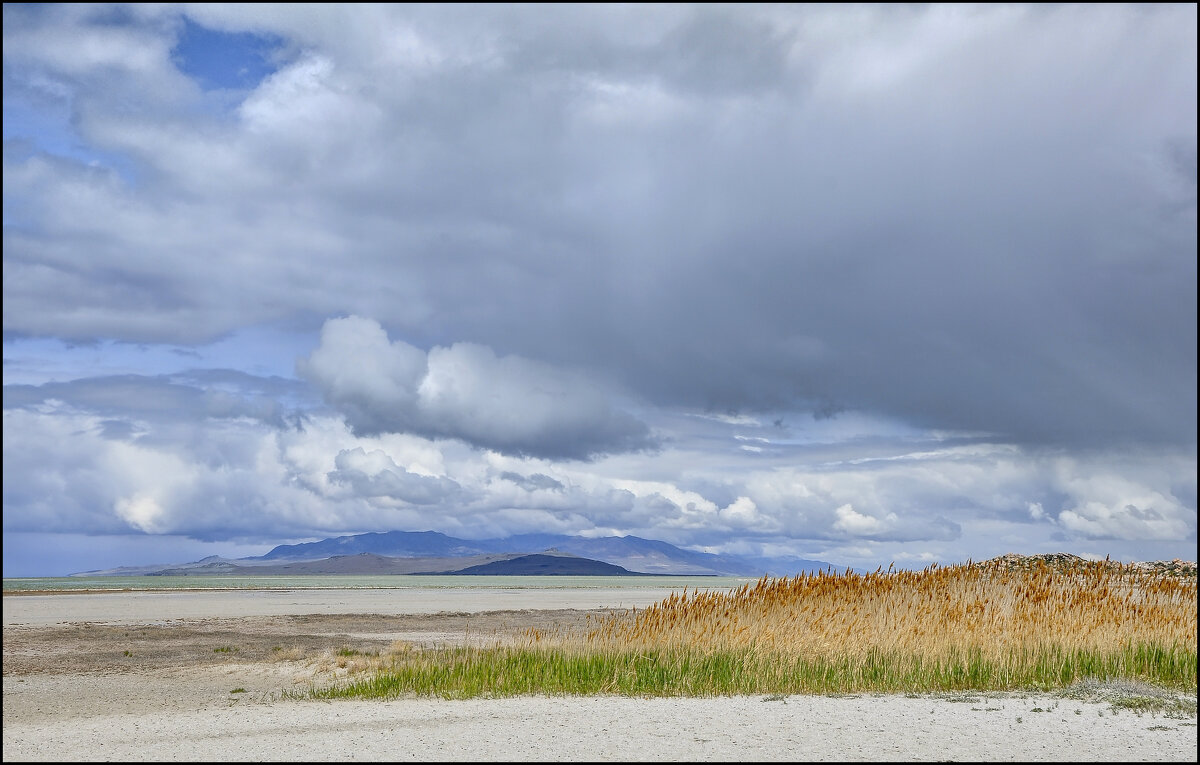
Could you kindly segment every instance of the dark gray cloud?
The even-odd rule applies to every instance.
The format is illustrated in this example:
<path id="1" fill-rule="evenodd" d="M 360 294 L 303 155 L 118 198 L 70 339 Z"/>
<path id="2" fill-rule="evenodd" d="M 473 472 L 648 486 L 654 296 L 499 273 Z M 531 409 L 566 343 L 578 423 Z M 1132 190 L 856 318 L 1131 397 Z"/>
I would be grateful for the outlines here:
<path id="1" fill-rule="evenodd" d="M 127 30 L 74 11 L 47 16 L 6 9 L 6 76 L 69 103 L 82 140 L 99 152 L 133 157 L 143 171 L 132 187 L 118 175 L 38 153 L 5 159 L 5 197 L 24 225 L 5 228 L 5 332 L 196 343 L 249 322 L 285 319 L 317 327 L 324 316 L 358 313 L 422 348 L 468 341 L 508 354 L 592 369 L 660 404 L 737 409 L 864 410 L 930 427 L 979 431 L 1030 444 L 1194 443 L 1196 438 L 1195 9 L 1191 6 L 874 9 L 852 16 L 822 8 L 682 8 L 639 11 L 562 9 L 531 22 L 530 11 L 387 8 L 363 12 L 362 23 L 330 25 L 327 10 L 299 16 L 229 8 L 195 11 L 212 28 L 276 35 L 297 52 L 231 113 L 219 113 L 171 62 L 177 11 L 138 11 Z M 88 40 L 94 61 L 77 57 L 80 40 Z M 515 447 L 495 433 L 480 440 Z"/>
<path id="2" fill-rule="evenodd" d="M 103 438 L 114 440 L 129 440 L 137 433 L 134 424 L 126 420 L 113 420 L 105 420 L 100 423 L 101 428 L 100 433 Z"/>
<path id="3" fill-rule="evenodd" d="M 534 473 L 528 476 L 509 471 L 504 471 L 499 475 L 503 479 L 512 482 L 529 491 L 544 490 L 561 491 L 565 488 L 562 483 L 549 476 L 539 473 Z"/>

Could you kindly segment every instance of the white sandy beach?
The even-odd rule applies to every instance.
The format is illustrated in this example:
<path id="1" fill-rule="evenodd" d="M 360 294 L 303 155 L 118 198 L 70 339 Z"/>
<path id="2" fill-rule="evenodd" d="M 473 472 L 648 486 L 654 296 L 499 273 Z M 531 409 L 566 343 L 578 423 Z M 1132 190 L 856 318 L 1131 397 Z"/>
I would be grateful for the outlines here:
<path id="1" fill-rule="evenodd" d="M 72 761 L 348 761 L 361 760 L 442 761 L 446 760 L 655 761 L 890 761 L 978 760 L 995 761 L 1196 761 L 1196 728 L 1179 725 L 1179 721 L 1105 712 L 1106 706 L 1036 698 L 981 698 L 969 702 L 885 696 L 850 698 L 789 697 L 780 701 L 757 697 L 703 699 L 543 698 L 455 701 L 428 700 L 325 702 L 228 703 L 194 710 L 129 713 L 109 710 L 81 717 L 4 724 L 4 760 Z M 124 693 L 137 693 L 136 685 L 125 685 Z"/>
<path id="2" fill-rule="evenodd" d="M 71 664 L 54 650 L 82 652 L 83 643 L 68 643 L 111 628 L 112 634 L 141 636 L 133 654 L 148 652 L 159 634 L 175 630 L 203 636 L 206 629 L 262 634 L 261 639 L 311 614 L 385 614 L 339 625 L 337 638 L 387 641 L 426 632 L 438 642 L 452 642 L 465 613 L 478 624 L 552 613 L 514 610 L 488 616 L 494 608 L 585 609 L 617 606 L 611 595 L 588 590 L 497 594 L 462 590 L 434 595 L 388 590 L 323 590 L 283 592 L 135 593 L 4 597 L 3 760 L 8 761 L 253 761 L 451 760 L 792 761 L 876 760 L 1103 761 L 1196 761 L 1196 721 L 1119 709 L 1102 699 L 1080 700 L 1041 694 L 965 694 L 954 696 L 741 697 L 688 699 L 578 698 L 528 698 L 458 701 L 420 699 L 326 702 L 281 700 L 279 692 L 321 679 L 308 664 L 243 660 L 195 665 L 164 664 L 122 667 L 115 644 L 111 664 Z M 458 612 L 458 622 L 438 614 Z"/>

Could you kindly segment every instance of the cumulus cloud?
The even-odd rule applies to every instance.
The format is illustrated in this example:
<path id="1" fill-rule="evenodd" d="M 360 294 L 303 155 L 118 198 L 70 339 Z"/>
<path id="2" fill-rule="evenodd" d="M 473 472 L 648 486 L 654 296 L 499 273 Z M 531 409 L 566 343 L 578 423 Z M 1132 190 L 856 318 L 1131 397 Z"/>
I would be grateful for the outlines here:
<path id="1" fill-rule="evenodd" d="M 1102 464 L 1062 457 L 1054 462 L 1054 486 L 1067 496 L 1063 509 L 1058 513 L 1057 522 L 1065 529 L 1081 537 L 1090 539 L 1155 540 L 1187 539 L 1196 535 L 1196 511 L 1173 493 L 1171 485 L 1163 483 L 1159 471 L 1117 472 Z M 1194 494 L 1194 479 L 1190 491 Z"/>
<path id="2" fill-rule="evenodd" d="M 654 444 L 647 427 L 631 415 L 614 407 L 603 390 L 581 375 L 515 356 L 499 357 L 488 347 L 467 343 L 431 349 L 428 354 L 400 340 L 390 341 L 382 327 L 374 320 L 352 316 L 326 321 L 321 334 L 321 344 L 309 357 L 298 362 L 298 373 L 319 387 L 330 404 L 341 410 L 357 433 L 411 432 L 434 438 L 457 438 L 477 446 L 507 453 L 586 459 L 600 453 L 645 449 Z"/>
<path id="3" fill-rule="evenodd" d="M 771 530 L 766 527 L 768 520 L 759 511 L 754 501 L 750 497 L 741 496 L 720 511 L 718 515 L 721 519 L 734 526 L 753 530 L 763 534 Z"/>
<path id="4" fill-rule="evenodd" d="M 835 508 L 835 515 L 836 519 L 833 525 L 834 529 L 845 533 L 851 536 L 877 536 L 894 527 L 899 519 L 894 513 L 889 513 L 882 518 L 866 515 L 855 511 L 852 505 L 848 503 Z"/>
<path id="5" fill-rule="evenodd" d="M 340 451 L 335 460 L 336 470 L 328 474 L 330 482 L 350 485 L 355 495 L 363 497 L 389 497 L 417 505 L 437 504 L 453 499 L 459 492 L 461 487 L 455 482 L 443 477 L 422 475 L 410 472 L 399 466 L 381 450 L 374 450 L 368 453 L 361 446 L 354 449 Z"/>
<path id="6" fill-rule="evenodd" d="M 103 534 L 133 533 L 184 535 L 201 540 L 250 540 L 277 544 L 280 539 L 310 538 L 331 530 L 352 532 L 363 529 L 428 528 L 431 522 L 420 508 L 441 503 L 450 512 L 462 494 L 456 481 L 425 472 L 442 457 L 435 450 L 401 439 L 359 441 L 339 420 L 312 416 L 303 430 L 279 430 L 245 417 L 199 429 L 162 422 L 143 422 L 144 435 L 134 441 L 107 439 L 104 419 L 55 401 L 38 408 L 4 409 L 4 439 L 21 441 L 22 449 L 4 449 L 4 531 Z"/>

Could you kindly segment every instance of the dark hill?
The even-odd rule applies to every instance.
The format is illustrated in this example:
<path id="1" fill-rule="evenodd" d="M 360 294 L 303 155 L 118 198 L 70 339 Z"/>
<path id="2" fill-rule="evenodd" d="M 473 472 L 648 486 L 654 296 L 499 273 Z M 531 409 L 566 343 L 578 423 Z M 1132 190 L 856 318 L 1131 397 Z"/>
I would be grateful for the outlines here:
<path id="1" fill-rule="evenodd" d="M 600 561 L 570 556 L 539 554 L 532 554 L 465 568 L 452 572 L 457 575 L 516 575 L 520 576 L 543 575 L 625 576 L 638 575 L 622 567 Z"/>

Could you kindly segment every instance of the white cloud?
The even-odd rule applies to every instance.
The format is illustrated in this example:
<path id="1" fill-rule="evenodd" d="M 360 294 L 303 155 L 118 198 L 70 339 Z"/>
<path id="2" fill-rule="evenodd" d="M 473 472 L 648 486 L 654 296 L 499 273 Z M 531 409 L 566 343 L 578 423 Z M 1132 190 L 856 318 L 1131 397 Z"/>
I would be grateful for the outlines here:
<path id="1" fill-rule="evenodd" d="M 764 521 L 768 521 L 760 514 L 754 501 L 748 497 L 741 496 L 728 506 L 720 510 L 719 517 L 724 521 L 737 528 L 750 529 L 760 533 L 765 533 L 771 530 Z M 768 524 L 773 527 L 778 524 L 772 523 Z"/>
<path id="2" fill-rule="evenodd" d="M 419 405 L 419 387 L 429 371 L 425 352 L 401 341 L 390 342 L 383 328 L 376 321 L 350 316 L 326 321 L 321 331 L 320 344 L 309 357 L 298 360 L 297 369 L 300 375 L 316 383 L 331 404 L 344 412 L 351 424 L 367 432 L 407 428 Z M 386 419 L 377 423 L 373 422 L 379 410 Z"/>
<path id="3" fill-rule="evenodd" d="M 411 472 L 398 465 L 382 450 L 365 451 L 362 447 L 340 451 L 335 459 L 336 470 L 329 474 L 330 481 L 335 484 L 345 484 L 352 487 L 355 496 L 372 498 L 387 497 L 416 505 L 434 505 L 453 500 L 460 493 L 461 487 L 454 481 L 443 477 L 426 476 Z"/>
<path id="4" fill-rule="evenodd" d="M 652 444 L 647 428 L 630 415 L 615 408 L 604 391 L 581 375 L 515 356 L 497 357 L 490 348 L 465 342 L 431 349 L 428 354 L 400 340 L 390 342 L 377 321 L 352 316 L 326 321 L 320 345 L 309 358 L 298 362 L 298 371 L 321 389 L 329 403 L 344 412 L 357 433 L 371 435 L 386 432 L 411 432 L 431 437 L 458 438 L 477 446 L 507 453 L 583 458 L 606 452 L 644 449 Z"/>
<path id="5" fill-rule="evenodd" d="M 1136 540 L 1169 540 L 1185 538 L 1194 530 L 1194 523 L 1190 524 L 1185 510 L 1182 514 L 1174 503 L 1152 502 L 1145 507 L 1132 504 L 1112 505 L 1092 500 L 1063 511 L 1058 515 L 1058 522 L 1064 527 L 1085 538 Z"/>
<path id="6" fill-rule="evenodd" d="M 1180 473 L 1168 478 L 1174 472 L 1168 463 L 1158 463 L 1146 458 L 1140 459 L 1136 470 L 1115 471 L 1109 461 L 1092 461 L 1063 457 L 1054 461 L 1053 487 L 1069 497 L 1056 519 L 1062 527 L 1085 539 L 1158 540 L 1188 539 L 1195 536 L 1197 521 L 1196 509 L 1183 503 L 1171 490 L 1170 482 L 1178 482 L 1178 487 L 1195 496 L 1194 459 L 1192 463 L 1193 474 Z M 1187 459 L 1176 459 L 1177 467 L 1186 469 Z"/>
<path id="7" fill-rule="evenodd" d="M 835 513 L 836 519 L 833 525 L 834 529 L 845 533 L 851 536 L 873 537 L 878 536 L 890 530 L 898 519 L 894 513 L 890 513 L 882 519 L 856 512 L 851 504 L 847 503 L 836 508 Z"/>
<path id="8" fill-rule="evenodd" d="M 137 530 L 152 534 L 165 532 L 168 527 L 163 522 L 163 508 L 153 497 L 143 494 L 137 494 L 128 498 L 123 497 L 118 499 L 115 504 L 116 515 Z"/>

